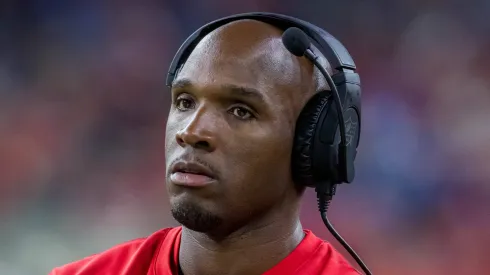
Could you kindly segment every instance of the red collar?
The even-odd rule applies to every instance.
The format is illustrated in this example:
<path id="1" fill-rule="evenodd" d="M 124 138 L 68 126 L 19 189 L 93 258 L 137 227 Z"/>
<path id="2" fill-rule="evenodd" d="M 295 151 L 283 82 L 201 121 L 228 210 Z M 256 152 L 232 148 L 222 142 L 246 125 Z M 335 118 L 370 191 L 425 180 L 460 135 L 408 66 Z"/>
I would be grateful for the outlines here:
<path id="1" fill-rule="evenodd" d="M 313 256 L 315 252 L 323 243 L 323 241 L 317 237 L 309 230 L 304 230 L 305 236 L 298 246 L 284 259 L 275 266 L 262 275 L 291 274 L 298 270 Z M 156 260 L 155 271 L 155 275 L 174 275 L 178 274 L 179 264 L 179 251 L 181 240 L 182 227 L 175 227 L 170 230 L 161 245 Z"/>

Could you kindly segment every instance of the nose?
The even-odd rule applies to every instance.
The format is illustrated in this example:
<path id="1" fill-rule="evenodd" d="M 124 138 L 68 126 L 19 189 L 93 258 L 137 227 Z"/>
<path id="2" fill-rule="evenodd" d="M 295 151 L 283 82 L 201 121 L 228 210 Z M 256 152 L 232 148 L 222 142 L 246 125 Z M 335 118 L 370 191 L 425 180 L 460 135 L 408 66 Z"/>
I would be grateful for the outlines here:
<path id="1" fill-rule="evenodd" d="M 207 152 L 213 152 L 216 148 L 216 130 L 215 132 L 216 119 L 212 115 L 208 114 L 206 110 L 203 108 L 198 110 L 195 114 L 185 125 L 182 129 L 177 132 L 176 137 L 177 142 L 181 147 L 185 147 L 189 146 L 196 149 L 203 150 Z"/>

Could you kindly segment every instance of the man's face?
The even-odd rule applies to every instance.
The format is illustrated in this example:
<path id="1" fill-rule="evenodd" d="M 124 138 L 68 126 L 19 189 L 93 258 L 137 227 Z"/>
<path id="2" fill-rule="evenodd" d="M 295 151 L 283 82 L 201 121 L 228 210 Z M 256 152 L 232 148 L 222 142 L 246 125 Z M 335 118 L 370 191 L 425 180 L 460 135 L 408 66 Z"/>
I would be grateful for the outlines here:
<path id="1" fill-rule="evenodd" d="M 265 24 L 256 22 L 241 22 L 209 35 L 194 50 L 175 80 L 172 89 L 172 103 L 166 128 L 166 156 L 167 188 L 174 218 L 183 225 L 195 231 L 210 232 L 218 229 L 232 231 L 264 215 L 276 206 L 283 206 L 297 196 L 291 177 L 290 166 L 294 127 L 299 111 L 298 106 L 304 104 L 294 94 L 299 92 L 303 76 L 298 59 L 287 52 L 281 41 L 280 32 Z"/>

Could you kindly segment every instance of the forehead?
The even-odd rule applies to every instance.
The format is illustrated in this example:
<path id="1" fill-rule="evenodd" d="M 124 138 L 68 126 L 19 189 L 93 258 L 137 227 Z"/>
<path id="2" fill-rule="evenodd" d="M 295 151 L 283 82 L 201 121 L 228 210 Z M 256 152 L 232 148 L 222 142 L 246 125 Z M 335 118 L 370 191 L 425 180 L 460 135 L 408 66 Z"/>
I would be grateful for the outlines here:
<path id="1" fill-rule="evenodd" d="M 252 27 L 248 29 L 242 26 L 242 30 L 238 27 L 233 31 L 225 31 L 210 34 L 197 45 L 178 74 L 176 81 L 180 79 L 190 79 L 197 88 L 211 88 L 229 85 L 249 87 L 261 92 L 265 98 L 278 104 L 294 97 L 294 93 L 299 91 L 304 81 L 300 61 L 286 50 L 282 43 L 280 30 L 274 30 L 259 32 Z"/>

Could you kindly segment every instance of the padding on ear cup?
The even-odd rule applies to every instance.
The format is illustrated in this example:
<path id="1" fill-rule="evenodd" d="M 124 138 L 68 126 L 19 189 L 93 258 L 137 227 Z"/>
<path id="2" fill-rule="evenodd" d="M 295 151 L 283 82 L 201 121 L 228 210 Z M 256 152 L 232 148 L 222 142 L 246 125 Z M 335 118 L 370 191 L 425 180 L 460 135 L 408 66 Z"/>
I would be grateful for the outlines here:
<path id="1" fill-rule="evenodd" d="M 315 135 L 316 131 L 319 131 L 322 121 L 320 121 L 322 114 L 330 105 L 329 100 L 330 96 L 329 92 L 318 92 L 310 99 L 302 110 L 298 118 L 296 125 L 292 156 L 292 172 L 295 183 L 304 186 L 315 187 L 313 163 L 313 149 Z"/>

